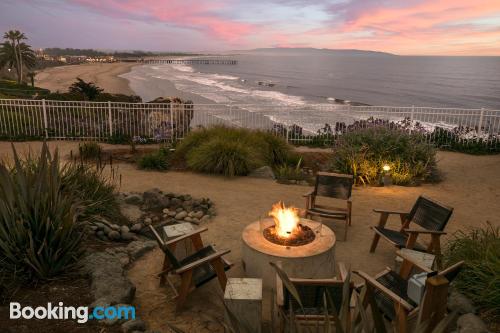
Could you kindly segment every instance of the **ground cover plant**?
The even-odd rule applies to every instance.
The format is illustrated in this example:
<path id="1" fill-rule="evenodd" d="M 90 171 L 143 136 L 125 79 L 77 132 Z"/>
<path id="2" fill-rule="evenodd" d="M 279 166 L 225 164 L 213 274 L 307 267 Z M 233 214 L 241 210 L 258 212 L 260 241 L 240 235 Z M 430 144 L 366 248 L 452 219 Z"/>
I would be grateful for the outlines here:
<path id="1" fill-rule="evenodd" d="M 221 126 L 217 126 L 206 129 L 200 129 L 192 132 L 176 146 L 176 158 L 185 160 L 188 168 L 199 172 L 221 174 L 230 177 L 240 175 L 246 175 L 260 166 L 268 165 L 274 168 L 281 165 L 287 161 L 292 151 L 292 147 L 283 140 L 272 133 L 239 128 L 233 128 Z"/>
<path id="2" fill-rule="evenodd" d="M 490 318 L 497 323 L 500 319 L 500 227 L 489 224 L 485 227 L 476 228 L 468 231 L 460 231 L 455 234 L 453 239 L 448 242 L 444 256 L 447 266 L 462 260 L 465 260 L 465 265 L 461 273 L 454 282 L 454 287 L 470 298 L 485 316 Z"/>
<path id="3" fill-rule="evenodd" d="M 81 158 L 85 160 L 90 159 L 99 159 L 101 155 L 102 151 L 101 147 L 97 142 L 93 141 L 88 141 L 90 142 L 85 142 L 81 144 L 79 144 L 79 153 Z"/>
<path id="4" fill-rule="evenodd" d="M 389 165 L 393 183 L 400 185 L 414 185 L 424 181 L 437 180 L 436 151 L 434 147 L 426 141 L 422 135 L 417 133 L 410 133 L 397 129 L 390 129 L 382 127 L 372 127 L 364 128 L 342 134 L 335 142 L 333 148 L 334 153 L 330 167 L 332 171 L 353 175 L 357 184 L 375 185 L 379 183 L 385 165 Z"/>

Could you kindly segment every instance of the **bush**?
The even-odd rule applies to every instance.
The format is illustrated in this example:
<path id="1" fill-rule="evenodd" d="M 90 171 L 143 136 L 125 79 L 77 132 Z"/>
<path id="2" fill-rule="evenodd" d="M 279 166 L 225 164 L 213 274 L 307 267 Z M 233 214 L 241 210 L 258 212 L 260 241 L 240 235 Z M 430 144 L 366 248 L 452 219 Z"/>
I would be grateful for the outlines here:
<path id="1" fill-rule="evenodd" d="M 461 273 L 454 282 L 454 287 L 467 296 L 483 311 L 485 315 L 493 317 L 494 320 L 500 320 L 500 227 L 495 227 L 490 224 L 485 228 L 479 228 L 473 229 L 468 232 L 460 231 L 454 235 L 453 239 L 449 241 L 445 250 L 444 257 L 447 266 L 462 260 L 465 260 L 465 266 Z"/>
<path id="2" fill-rule="evenodd" d="M 433 146 L 427 143 L 422 135 L 410 133 L 396 129 L 389 129 L 381 127 L 373 127 L 348 132 L 338 137 L 333 147 L 334 153 L 331 169 L 341 173 L 352 174 L 357 184 L 377 184 L 382 174 L 382 167 L 386 164 L 390 166 L 393 183 L 400 185 L 413 185 L 425 181 L 436 180 L 437 174 L 435 155 L 436 151 Z"/>
<path id="3" fill-rule="evenodd" d="M 176 158 L 179 160 L 185 160 L 189 168 L 202 172 L 222 174 L 228 176 L 245 175 L 254 169 L 267 164 L 272 167 L 276 167 L 286 163 L 291 155 L 292 148 L 282 139 L 277 137 L 271 133 L 246 129 L 220 126 L 215 126 L 208 129 L 202 129 L 192 132 L 177 145 L 176 150 Z M 225 153 L 223 149 L 229 149 Z"/>
<path id="4" fill-rule="evenodd" d="M 98 159 L 101 157 L 102 149 L 100 145 L 97 142 L 91 141 L 80 144 L 79 145 L 79 153 L 81 158 L 85 160 L 90 159 Z"/>
<path id="5" fill-rule="evenodd" d="M 62 170 L 62 188 L 65 193 L 73 196 L 75 200 L 83 207 L 80 216 L 80 220 L 98 219 L 101 217 L 115 221 L 123 218 L 120 212 L 119 205 L 114 194 L 115 189 L 115 185 L 113 177 L 114 173 L 110 177 L 106 177 L 103 173 L 104 167 L 99 166 L 93 167 L 87 164 L 73 162 L 65 165 Z"/>
<path id="6" fill-rule="evenodd" d="M 157 151 L 146 154 L 140 157 L 137 162 L 139 169 L 156 170 L 165 171 L 163 170 L 168 170 L 170 163 L 170 153 L 168 149 L 162 147 Z"/>
<path id="7" fill-rule="evenodd" d="M 240 141 L 225 140 L 220 138 L 216 138 L 209 141 L 190 151 L 188 155 L 187 162 L 188 167 L 196 171 L 217 174 L 221 174 L 230 177 L 240 175 L 246 175 L 253 170 L 260 164 L 257 160 L 255 153 L 248 144 Z"/>
<path id="8" fill-rule="evenodd" d="M 74 202 L 73 197 L 65 193 L 63 186 L 62 174 L 59 164 L 59 158 L 57 151 L 52 159 L 45 143 L 39 158 L 27 157 L 24 161 L 20 159 L 14 148 L 14 167 L 10 171 L 4 163 L 0 165 L 0 228 L 0 270 L 1 280 L 16 280 L 24 282 L 49 279 L 75 267 L 82 254 L 80 247 L 81 235 L 76 229 L 76 221 L 78 216 L 79 208 Z"/>

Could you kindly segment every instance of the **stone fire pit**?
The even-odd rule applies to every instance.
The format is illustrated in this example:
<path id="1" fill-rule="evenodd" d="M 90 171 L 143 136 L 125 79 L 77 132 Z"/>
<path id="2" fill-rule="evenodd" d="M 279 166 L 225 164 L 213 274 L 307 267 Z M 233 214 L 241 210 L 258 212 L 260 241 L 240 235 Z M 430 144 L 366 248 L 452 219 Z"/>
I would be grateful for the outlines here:
<path id="1" fill-rule="evenodd" d="M 247 277 L 258 278 L 262 278 L 263 282 L 263 288 L 269 290 L 274 287 L 276 271 L 269 265 L 269 262 L 276 262 L 280 261 L 283 269 L 290 277 L 297 278 L 330 278 L 335 276 L 335 270 L 334 249 L 336 240 L 334 232 L 324 224 L 318 232 L 319 222 L 301 218 L 299 223 L 304 226 L 316 231 L 314 239 L 305 245 L 293 246 L 280 245 L 272 242 L 264 237 L 262 228 L 262 224 L 272 224 L 272 217 L 263 221 L 257 221 L 250 224 L 245 228 L 242 234 L 243 246 L 242 254 L 243 262 L 243 267 Z"/>

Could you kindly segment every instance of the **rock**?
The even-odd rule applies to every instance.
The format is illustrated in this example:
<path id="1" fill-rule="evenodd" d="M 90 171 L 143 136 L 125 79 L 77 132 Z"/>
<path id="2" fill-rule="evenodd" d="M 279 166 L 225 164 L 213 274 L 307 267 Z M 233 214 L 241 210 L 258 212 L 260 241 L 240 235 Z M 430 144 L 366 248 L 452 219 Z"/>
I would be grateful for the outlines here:
<path id="1" fill-rule="evenodd" d="M 130 231 L 129 227 L 124 225 L 120 227 L 120 230 L 121 234 L 129 233 Z"/>
<path id="2" fill-rule="evenodd" d="M 121 226 L 116 224 L 112 224 L 111 223 L 110 228 L 116 231 L 120 231 L 121 230 Z"/>
<path id="3" fill-rule="evenodd" d="M 210 220 L 210 216 L 208 215 L 203 216 L 200 220 L 200 223 L 208 222 Z"/>
<path id="4" fill-rule="evenodd" d="M 193 217 L 195 213 L 196 212 L 192 211 L 188 213 L 188 217 Z"/>
<path id="5" fill-rule="evenodd" d="M 142 332 L 145 331 L 146 327 L 145 323 L 142 320 L 138 319 L 133 319 L 135 320 L 130 320 L 126 322 L 121 325 L 122 332 L 127 333 L 131 333 L 134 331 L 138 331 Z"/>
<path id="6" fill-rule="evenodd" d="M 94 309 L 94 308 L 99 306 L 100 307 L 106 307 L 111 306 L 106 298 L 101 298 L 96 300 L 88 306 L 90 307 L 88 308 Z"/>
<path id="7" fill-rule="evenodd" d="M 106 235 L 110 235 L 108 234 L 113 231 L 110 227 L 106 226 L 105 227 L 104 225 L 103 230 Z"/>
<path id="8" fill-rule="evenodd" d="M 124 201 L 126 204 L 137 205 L 141 205 L 143 202 L 143 198 L 141 195 L 137 194 L 132 194 L 125 197 Z"/>
<path id="9" fill-rule="evenodd" d="M 94 223 L 96 227 L 100 230 L 103 230 L 104 226 L 104 224 L 100 222 L 96 222 Z"/>
<path id="10" fill-rule="evenodd" d="M 198 219 L 201 219 L 204 215 L 203 211 L 198 211 L 194 213 L 193 216 L 194 217 Z"/>
<path id="11" fill-rule="evenodd" d="M 130 231 L 135 232 L 139 232 L 143 227 L 144 226 L 140 223 L 137 223 L 133 225 L 130 229 Z"/>
<path id="12" fill-rule="evenodd" d="M 131 303 L 135 294 L 135 287 L 128 279 L 125 274 L 120 258 L 116 253 L 104 252 L 97 252 L 88 255 L 82 259 L 83 269 L 84 273 L 88 274 L 91 279 L 90 292 L 93 297 L 101 302 L 112 305 L 122 303 Z"/>
<path id="13" fill-rule="evenodd" d="M 151 250 L 157 246 L 155 245 L 157 245 L 155 241 L 145 241 L 147 242 L 139 241 L 134 241 L 130 243 L 129 243 L 126 248 L 129 255 L 132 260 L 135 260 L 143 255 L 147 252 Z"/>
<path id="14" fill-rule="evenodd" d="M 467 313 L 459 317 L 457 321 L 457 328 L 456 333 L 490 333 L 486 325 L 482 320 L 482 319 L 475 315 L 471 313 Z"/>
<path id="15" fill-rule="evenodd" d="M 192 217 L 190 222 L 198 225 L 200 224 L 200 220 L 198 218 L 194 217 Z"/>
<path id="16" fill-rule="evenodd" d="M 164 196 L 160 190 L 158 189 L 152 189 L 145 192 L 144 191 L 143 198 L 144 203 L 148 208 L 148 209 L 161 211 L 164 208 L 169 206 L 170 202 L 169 198 Z"/>
<path id="17" fill-rule="evenodd" d="M 157 216 L 153 216 L 152 219 L 153 224 L 155 222 L 157 222 L 161 219 Z"/>
<path id="18" fill-rule="evenodd" d="M 182 211 L 180 212 L 175 215 L 175 219 L 178 220 L 183 220 L 186 216 L 187 218 L 188 213 L 186 211 Z"/>
<path id="19" fill-rule="evenodd" d="M 188 216 L 184 218 L 184 221 L 187 222 L 192 222 L 192 218 Z"/>
<path id="20" fill-rule="evenodd" d="M 148 217 L 144 219 L 144 225 L 145 225 L 147 226 L 152 224 L 152 219 Z"/>
<path id="21" fill-rule="evenodd" d="M 179 199 L 177 198 L 174 198 L 170 199 L 170 208 L 174 208 L 174 209 L 181 205 L 182 203 L 183 202 Z"/>
<path id="22" fill-rule="evenodd" d="M 188 194 L 189 195 L 184 195 L 184 201 L 191 201 L 192 200 L 192 196 Z"/>
<path id="23" fill-rule="evenodd" d="M 252 171 L 248 176 L 251 177 L 256 178 L 275 179 L 275 176 L 273 171 L 271 167 L 267 166 L 262 166 L 264 167 L 261 167 Z"/>
<path id="24" fill-rule="evenodd" d="M 126 241 L 136 240 L 138 239 L 136 235 L 130 232 L 126 232 L 121 234 L 121 238 Z"/>
<path id="25" fill-rule="evenodd" d="M 168 214 L 169 213 L 169 209 L 167 208 L 165 208 L 161 211 L 165 214 Z"/>
<path id="26" fill-rule="evenodd" d="M 120 238 L 120 233 L 118 231 L 114 231 L 114 230 L 110 232 L 106 235 L 112 240 L 119 240 Z"/>
<path id="27" fill-rule="evenodd" d="M 98 230 L 98 227 L 94 225 L 92 225 L 88 227 L 91 229 L 89 230 L 96 231 Z"/>
<path id="28" fill-rule="evenodd" d="M 100 240 L 107 241 L 108 239 L 104 232 L 105 231 L 100 230 L 98 231 L 97 231 L 96 235 Z"/>
<path id="29" fill-rule="evenodd" d="M 169 211 L 169 213 L 167 215 L 170 217 L 175 217 L 177 213 L 176 211 Z"/>
<path id="30" fill-rule="evenodd" d="M 471 300 L 461 293 L 460 293 L 456 291 L 452 291 L 449 296 L 448 298 L 448 302 L 447 306 L 450 312 L 455 311 L 457 311 L 460 315 L 468 313 L 472 313 L 474 314 L 476 313 L 476 309 L 472 303 Z"/>
<path id="31" fill-rule="evenodd" d="M 120 204 L 120 211 L 123 216 L 129 221 L 132 223 L 135 223 L 139 221 L 143 213 L 139 207 L 135 205 L 133 205 L 122 203 L 124 204 Z"/>

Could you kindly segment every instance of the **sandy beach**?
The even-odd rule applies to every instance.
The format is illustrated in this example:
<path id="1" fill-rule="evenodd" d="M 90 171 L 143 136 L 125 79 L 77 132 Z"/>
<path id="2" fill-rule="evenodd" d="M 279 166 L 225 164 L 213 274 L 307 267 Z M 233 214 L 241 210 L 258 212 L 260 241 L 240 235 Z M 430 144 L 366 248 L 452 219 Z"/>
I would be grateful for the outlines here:
<path id="1" fill-rule="evenodd" d="M 137 64 L 132 63 L 119 63 L 86 64 L 78 65 L 72 65 L 48 68 L 43 70 L 36 77 L 36 85 L 43 88 L 49 89 L 52 91 L 67 91 L 68 88 L 78 77 L 84 80 L 93 82 L 98 86 L 102 88 L 107 92 L 112 93 L 119 93 L 131 95 L 136 93 L 129 87 L 128 80 L 119 76 L 120 75 L 129 72 L 132 67 Z"/>

